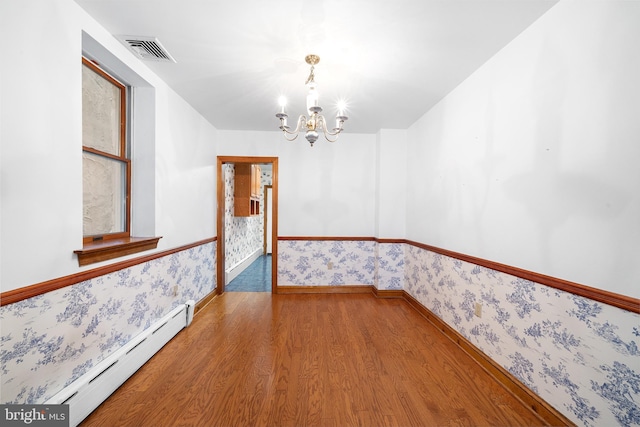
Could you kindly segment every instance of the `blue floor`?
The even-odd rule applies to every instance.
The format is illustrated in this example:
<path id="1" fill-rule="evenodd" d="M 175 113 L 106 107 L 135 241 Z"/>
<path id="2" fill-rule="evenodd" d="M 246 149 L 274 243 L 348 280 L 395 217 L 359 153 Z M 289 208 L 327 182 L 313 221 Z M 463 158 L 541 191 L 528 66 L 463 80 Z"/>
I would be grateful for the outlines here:
<path id="1" fill-rule="evenodd" d="M 272 259 L 270 254 L 266 255 L 262 255 L 257 259 L 248 267 L 228 284 L 225 288 L 225 292 L 271 292 L 271 267 Z"/>

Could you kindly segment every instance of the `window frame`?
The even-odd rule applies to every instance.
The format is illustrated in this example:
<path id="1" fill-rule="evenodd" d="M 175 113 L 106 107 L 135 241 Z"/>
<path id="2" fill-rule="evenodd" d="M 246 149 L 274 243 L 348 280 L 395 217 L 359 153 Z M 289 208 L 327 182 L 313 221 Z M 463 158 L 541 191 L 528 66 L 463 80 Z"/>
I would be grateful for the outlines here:
<path id="1" fill-rule="evenodd" d="M 83 140 L 82 151 L 121 162 L 125 165 L 125 170 L 124 201 L 125 205 L 124 214 L 125 218 L 124 223 L 124 230 L 112 233 L 108 233 L 92 235 L 83 235 L 83 245 L 94 242 L 119 239 L 126 239 L 131 237 L 131 187 L 132 163 L 129 155 L 130 151 L 130 147 L 127 129 L 128 129 L 128 122 L 127 117 L 130 91 L 128 87 L 99 66 L 99 64 L 82 55 L 82 64 L 87 67 L 118 88 L 120 92 L 120 108 L 119 115 L 120 119 L 119 130 L 119 156 L 96 149 L 91 147 L 85 146 Z"/>
<path id="2" fill-rule="evenodd" d="M 82 230 L 83 240 L 82 249 L 74 250 L 80 267 L 121 257 L 145 251 L 157 249 L 158 243 L 162 236 L 154 237 L 132 237 L 132 226 L 135 222 L 133 215 L 133 175 L 132 170 L 133 154 L 132 143 L 136 133 L 134 127 L 134 114 L 137 107 L 133 102 L 133 94 L 138 84 L 142 87 L 146 87 L 145 82 L 125 65 L 119 61 L 93 39 L 83 32 L 83 49 L 87 48 L 88 54 L 83 50 L 82 63 L 94 70 L 109 81 L 124 89 L 124 96 L 121 96 L 121 112 L 120 141 L 126 143 L 121 151 L 122 156 L 114 156 L 126 162 L 126 185 L 125 232 L 121 232 L 90 236 L 85 236 Z M 122 68 L 124 80 L 116 79 L 109 71 L 114 66 L 118 69 Z M 142 136 L 142 146 L 148 149 L 152 145 L 146 138 Z M 82 145 L 83 151 L 93 154 L 98 150 Z M 155 99 L 147 93 L 143 98 L 147 103 Z M 149 124 L 146 122 L 136 127 L 149 129 Z M 101 61 L 92 58 L 104 57 L 105 67 L 101 66 Z M 154 117 L 144 120 L 150 120 L 152 127 L 154 122 Z M 154 211 L 143 213 L 150 214 L 154 219 Z M 136 167 L 136 175 L 142 169 Z M 81 227 L 84 228 L 82 219 Z M 154 171 L 146 171 L 152 174 Z M 143 165 L 142 170 L 146 170 Z"/>

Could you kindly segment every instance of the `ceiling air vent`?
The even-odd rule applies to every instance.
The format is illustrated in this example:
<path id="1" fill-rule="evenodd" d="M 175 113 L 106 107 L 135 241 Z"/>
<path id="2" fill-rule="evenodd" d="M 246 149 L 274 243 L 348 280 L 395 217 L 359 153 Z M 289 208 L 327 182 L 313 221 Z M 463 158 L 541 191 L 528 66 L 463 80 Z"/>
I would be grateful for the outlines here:
<path id="1" fill-rule="evenodd" d="M 134 53 L 138 57 L 143 60 L 161 62 L 176 62 L 175 60 L 160 43 L 157 38 L 151 37 L 129 36 L 118 36 L 118 39 Z"/>

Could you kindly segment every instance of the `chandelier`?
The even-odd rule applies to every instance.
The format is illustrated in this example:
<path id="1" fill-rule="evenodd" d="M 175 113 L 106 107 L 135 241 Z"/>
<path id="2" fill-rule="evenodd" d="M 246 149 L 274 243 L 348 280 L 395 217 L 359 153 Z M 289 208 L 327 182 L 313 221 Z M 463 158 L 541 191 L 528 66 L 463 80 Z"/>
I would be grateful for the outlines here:
<path id="1" fill-rule="evenodd" d="M 305 137 L 312 147 L 320 135 L 318 131 L 322 131 L 328 142 L 334 142 L 338 139 L 338 135 L 343 131 L 343 124 L 348 118 L 344 113 L 344 104 L 338 105 L 338 112 L 335 119 L 335 127 L 330 130 L 324 116 L 320 114 L 323 110 L 319 105 L 319 96 L 316 89 L 317 85 L 314 79 L 314 67 L 320 60 L 319 56 L 310 54 L 305 57 L 305 61 L 311 66 L 309 75 L 305 83 L 309 90 L 306 101 L 308 113 L 308 117 L 304 115 L 300 115 L 297 121 L 296 128 L 292 131 L 287 123 L 288 115 L 285 110 L 286 104 L 286 98 L 280 97 L 279 102 L 281 109 L 275 116 L 280 119 L 280 128 L 287 140 L 292 141 L 296 139 L 300 132 L 304 131 Z"/>

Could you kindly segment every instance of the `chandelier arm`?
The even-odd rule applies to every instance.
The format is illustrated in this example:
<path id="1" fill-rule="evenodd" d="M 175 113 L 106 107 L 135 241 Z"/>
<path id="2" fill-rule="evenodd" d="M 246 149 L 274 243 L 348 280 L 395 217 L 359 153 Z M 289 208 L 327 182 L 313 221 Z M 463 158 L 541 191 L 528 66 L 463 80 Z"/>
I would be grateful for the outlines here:
<path id="1" fill-rule="evenodd" d="M 333 131 L 329 130 L 329 127 L 327 126 L 327 122 L 324 116 L 320 115 L 319 114 L 318 121 L 318 122 L 322 124 L 322 128 L 324 133 L 332 136 L 336 136 L 340 134 L 343 130 L 342 125 L 343 122 L 340 123 L 340 128 L 334 128 Z M 332 141 L 330 142 L 334 142 L 336 141 Z"/>
<path id="2" fill-rule="evenodd" d="M 283 133 L 297 136 L 301 129 L 302 128 L 306 125 L 307 120 L 305 116 L 304 115 L 300 115 L 297 121 L 297 125 L 294 131 L 290 131 L 286 129 L 287 128 L 281 126 Z"/>
<path id="3" fill-rule="evenodd" d="M 335 136 L 339 135 L 342 131 L 344 129 L 340 128 L 339 128 L 333 132 L 325 128 L 325 133 L 331 135 L 331 136 Z"/>
<path id="4" fill-rule="evenodd" d="M 324 128 L 323 134 L 326 140 L 333 143 L 334 142 L 336 142 L 338 138 L 338 136 L 340 132 L 332 133 L 329 132 L 325 129 Z M 336 136 L 337 137 L 333 139 L 329 138 L 329 135 L 334 136 Z"/>
<path id="5" fill-rule="evenodd" d="M 287 141 L 292 141 L 296 140 L 299 134 L 300 133 L 297 133 L 291 138 L 288 137 L 286 132 L 285 131 L 284 136 Z"/>

